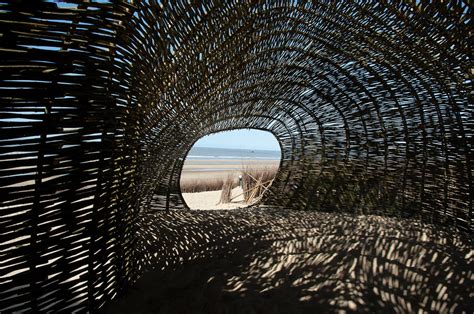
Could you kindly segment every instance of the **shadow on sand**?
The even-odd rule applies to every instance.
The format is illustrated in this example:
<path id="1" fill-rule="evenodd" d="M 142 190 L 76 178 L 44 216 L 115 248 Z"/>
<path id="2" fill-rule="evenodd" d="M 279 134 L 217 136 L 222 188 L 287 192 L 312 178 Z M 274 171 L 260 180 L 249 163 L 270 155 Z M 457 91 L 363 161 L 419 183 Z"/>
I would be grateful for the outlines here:
<path id="1" fill-rule="evenodd" d="M 143 216 L 140 225 L 140 239 L 139 246 L 143 273 L 139 280 L 127 290 L 125 295 L 105 308 L 106 313 L 303 313 L 348 311 L 375 313 L 432 311 L 439 312 L 469 312 L 472 308 L 473 253 L 472 244 L 463 242 L 458 234 L 434 226 L 413 221 L 375 216 L 363 216 L 268 209 L 249 209 L 228 211 L 172 211 Z"/>

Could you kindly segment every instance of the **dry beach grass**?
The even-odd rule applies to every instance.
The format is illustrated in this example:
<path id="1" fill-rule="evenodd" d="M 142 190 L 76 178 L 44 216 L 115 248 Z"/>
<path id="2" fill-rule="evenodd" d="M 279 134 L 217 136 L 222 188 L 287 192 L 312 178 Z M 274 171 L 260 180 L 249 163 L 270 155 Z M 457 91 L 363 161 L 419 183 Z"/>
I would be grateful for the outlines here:
<path id="1" fill-rule="evenodd" d="M 271 163 L 268 165 L 243 165 L 240 171 L 228 171 L 225 178 L 205 176 L 189 178 L 184 173 L 181 179 L 181 191 L 186 202 L 190 208 L 209 209 L 213 208 L 218 204 L 229 204 L 232 202 L 237 205 L 231 208 L 240 207 L 236 204 L 241 203 L 245 205 L 252 204 L 260 198 L 272 182 L 278 170 L 277 166 Z M 242 185 L 241 189 L 236 189 L 239 185 L 239 175 L 242 176 Z M 211 191 L 220 191 L 218 197 L 216 193 L 208 193 Z M 242 198 L 241 202 L 236 200 Z M 199 194 L 197 195 L 189 195 L 191 194 Z"/>
<path id="2" fill-rule="evenodd" d="M 181 191 L 183 193 L 195 193 L 208 191 L 212 191 L 221 190 L 223 185 L 223 180 L 220 178 L 209 178 L 203 177 L 205 178 L 182 179 L 180 183 Z"/>

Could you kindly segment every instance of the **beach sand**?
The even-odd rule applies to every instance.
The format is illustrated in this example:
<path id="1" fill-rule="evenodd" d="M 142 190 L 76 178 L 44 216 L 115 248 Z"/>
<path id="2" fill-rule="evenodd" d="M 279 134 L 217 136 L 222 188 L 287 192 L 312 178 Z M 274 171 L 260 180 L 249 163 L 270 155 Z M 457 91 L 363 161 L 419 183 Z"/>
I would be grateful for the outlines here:
<path id="1" fill-rule="evenodd" d="M 251 160 L 229 159 L 191 159 L 185 161 L 181 177 L 181 183 L 190 180 L 213 180 L 217 179 L 222 180 L 226 179 L 230 174 L 237 179 L 243 169 L 248 167 L 253 168 L 279 167 L 280 160 Z M 243 202 L 243 196 L 241 195 L 228 204 L 219 204 L 221 194 L 221 190 L 211 191 L 193 193 L 182 193 L 183 197 L 187 205 L 192 209 L 204 209 L 208 210 L 225 209 L 232 209 L 244 207 L 250 205 Z M 232 197 L 242 194 L 242 189 L 239 186 L 232 191 Z"/>
<path id="2" fill-rule="evenodd" d="M 231 210 L 157 212 L 147 217 L 147 222 L 140 230 L 143 246 L 139 248 L 143 258 L 145 272 L 120 299 L 110 302 L 102 313 L 234 313 L 328 313 L 346 310 L 350 313 L 359 312 L 435 312 L 433 304 L 445 312 L 469 312 L 469 302 L 472 298 L 472 248 L 451 230 L 413 220 L 374 216 L 264 208 Z"/>
<path id="3" fill-rule="evenodd" d="M 232 197 L 237 197 L 230 202 L 232 203 L 219 204 L 221 194 L 221 190 L 215 191 L 210 191 L 194 193 L 184 193 L 182 194 L 185 201 L 190 208 L 199 210 L 204 209 L 208 210 L 229 209 L 233 209 L 245 207 L 250 205 L 243 202 L 242 188 L 237 187 L 232 190 Z"/>

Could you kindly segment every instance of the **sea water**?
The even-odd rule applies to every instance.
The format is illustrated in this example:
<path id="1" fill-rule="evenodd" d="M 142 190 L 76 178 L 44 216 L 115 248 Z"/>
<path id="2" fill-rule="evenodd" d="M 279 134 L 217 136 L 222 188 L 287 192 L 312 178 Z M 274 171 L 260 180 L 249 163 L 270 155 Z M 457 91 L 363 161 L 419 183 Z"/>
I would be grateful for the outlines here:
<path id="1" fill-rule="evenodd" d="M 280 151 L 262 150 L 240 149 L 215 148 L 205 147 L 193 147 L 188 154 L 187 159 L 193 160 L 206 159 L 206 160 L 213 159 L 230 159 L 239 160 L 243 159 L 254 160 L 280 160 L 281 155 Z"/>
<path id="2" fill-rule="evenodd" d="M 193 147 L 188 154 L 185 161 L 185 171 L 190 172 L 210 172 L 221 171 L 238 170 L 247 165 L 259 165 L 274 164 L 279 161 L 281 156 L 280 151 L 261 150 L 241 149 L 212 148 L 206 147 Z"/>

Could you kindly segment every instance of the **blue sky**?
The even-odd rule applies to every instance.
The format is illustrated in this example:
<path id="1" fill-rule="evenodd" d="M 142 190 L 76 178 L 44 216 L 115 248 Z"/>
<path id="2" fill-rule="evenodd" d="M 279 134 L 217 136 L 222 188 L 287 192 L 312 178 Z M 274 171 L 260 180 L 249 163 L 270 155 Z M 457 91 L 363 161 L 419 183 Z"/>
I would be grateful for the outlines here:
<path id="1" fill-rule="evenodd" d="M 204 137 L 197 141 L 194 146 L 199 147 L 229 148 L 240 149 L 254 149 L 279 151 L 280 149 L 278 142 L 274 136 L 269 132 L 257 130 L 242 129 L 240 130 L 226 131 L 212 134 Z"/>

